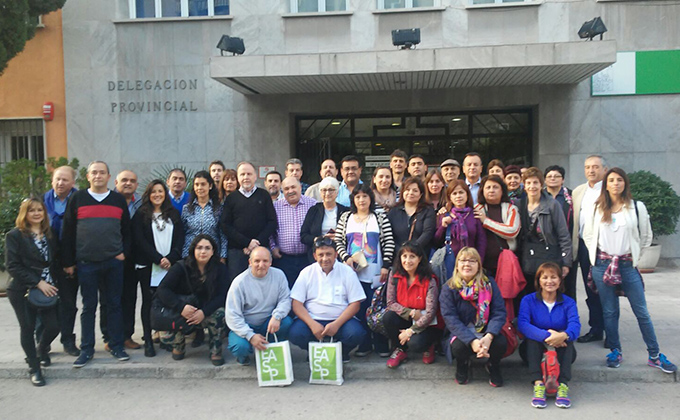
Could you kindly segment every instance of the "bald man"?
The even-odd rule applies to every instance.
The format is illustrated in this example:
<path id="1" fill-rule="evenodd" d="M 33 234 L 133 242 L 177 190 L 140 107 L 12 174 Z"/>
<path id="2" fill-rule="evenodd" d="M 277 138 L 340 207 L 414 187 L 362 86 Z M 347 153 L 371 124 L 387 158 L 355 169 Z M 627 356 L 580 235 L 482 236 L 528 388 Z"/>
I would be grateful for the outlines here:
<path id="1" fill-rule="evenodd" d="M 279 200 L 274 203 L 278 226 L 277 230 L 271 241 L 271 247 L 274 258 L 274 266 L 281 269 L 285 273 L 289 286 L 293 285 L 301 270 L 308 265 L 309 261 L 307 253 L 307 246 L 301 242 L 300 231 L 308 211 L 317 201 L 310 197 L 302 195 L 301 183 L 294 176 L 288 176 L 282 182 L 282 189 L 284 196 L 284 200 Z"/>
<path id="2" fill-rule="evenodd" d="M 253 348 L 264 350 L 267 341 L 264 335 L 276 333 L 279 340 L 286 340 L 293 321 L 287 316 L 291 308 L 290 293 L 285 275 L 281 270 L 271 267 L 272 257 L 268 249 L 264 247 L 258 246 L 249 255 L 249 268 L 235 278 L 228 292 L 225 308 L 226 322 L 230 329 L 228 347 L 230 351 L 241 365 L 249 365 Z"/>
<path id="3" fill-rule="evenodd" d="M 131 219 L 132 218 L 137 209 L 141 206 L 141 196 L 136 193 L 138 185 L 138 179 L 136 174 L 130 170 L 122 170 L 116 177 L 115 182 L 114 180 L 116 191 L 120 193 L 126 200 Z"/>

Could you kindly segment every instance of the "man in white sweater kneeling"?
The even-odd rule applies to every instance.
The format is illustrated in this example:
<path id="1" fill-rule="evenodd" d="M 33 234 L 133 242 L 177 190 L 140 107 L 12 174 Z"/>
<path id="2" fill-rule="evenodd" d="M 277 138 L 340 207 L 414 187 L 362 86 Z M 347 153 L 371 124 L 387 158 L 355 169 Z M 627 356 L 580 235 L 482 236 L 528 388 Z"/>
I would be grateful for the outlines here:
<path id="1" fill-rule="evenodd" d="M 290 290 L 284 272 L 271 266 L 272 258 L 270 251 L 263 247 L 256 247 L 251 253 L 249 259 L 249 268 L 235 278 L 228 292 L 225 308 L 226 316 L 226 322 L 230 330 L 228 348 L 240 365 L 249 365 L 253 347 L 264 351 L 267 341 L 264 335 L 276 333 L 279 340 L 287 339 L 289 329 L 293 321 L 287 316 L 291 308 Z"/>

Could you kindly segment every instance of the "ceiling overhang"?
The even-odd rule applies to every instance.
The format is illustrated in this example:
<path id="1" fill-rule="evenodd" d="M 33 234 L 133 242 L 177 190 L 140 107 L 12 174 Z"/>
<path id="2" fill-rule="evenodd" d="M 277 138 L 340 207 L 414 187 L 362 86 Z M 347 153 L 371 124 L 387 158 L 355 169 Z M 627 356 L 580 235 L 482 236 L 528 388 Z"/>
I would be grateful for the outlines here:
<path id="1" fill-rule="evenodd" d="M 305 54 L 220 56 L 210 58 L 210 77 L 243 94 L 286 94 L 352 92 L 513 86 L 576 84 L 616 62 L 616 41 L 602 41 L 528 44 L 383 51 Z"/>

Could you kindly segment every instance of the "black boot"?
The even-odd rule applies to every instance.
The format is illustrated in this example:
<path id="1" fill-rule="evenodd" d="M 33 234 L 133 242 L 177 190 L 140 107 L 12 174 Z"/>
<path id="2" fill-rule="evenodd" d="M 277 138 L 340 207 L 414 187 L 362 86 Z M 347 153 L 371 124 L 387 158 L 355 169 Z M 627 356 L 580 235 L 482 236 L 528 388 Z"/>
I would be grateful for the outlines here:
<path id="1" fill-rule="evenodd" d="M 33 385 L 38 387 L 46 384 L 42 373 L 39 360 L 37 359 L 30 361 L 26 360 L 29 364 L 29 371 L 30 379 Z"/>
<path id="2" fill-rule="evenodd" d="M 153 342 L 151 339 L 147 339 L 144 343 L 144 355 L 147 357 L 152 357 L 156 356 L 156 353 Z"/>

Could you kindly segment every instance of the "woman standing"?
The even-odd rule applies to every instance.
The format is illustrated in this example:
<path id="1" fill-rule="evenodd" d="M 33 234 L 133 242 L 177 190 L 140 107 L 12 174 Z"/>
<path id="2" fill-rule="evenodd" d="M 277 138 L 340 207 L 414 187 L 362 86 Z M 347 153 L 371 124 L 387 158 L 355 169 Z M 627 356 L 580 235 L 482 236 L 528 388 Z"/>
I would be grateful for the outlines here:
<path id="1" fill-rule="evenodd" d="M 310 208 L 301 227 L 300 235 L 300 239 L 302 243 L 308 246 L 309 252 L 310 263 L 314 261 L 312 251 L 315 238 L 322 236 L 328 237 L 334 239 L 336 226 L 341 215 L 350 209 L 342 205 L 336 203 L 339 186 L 338 180 L 332 177 L 326 177 L 320 182 L 318 190 L 323 201 Z"/>
<path id="2" fill-rule="evenodd" d="M 508 196 L 513 204 L 517 205 L 518 202 L 526 197 L 526 195 L 522 181 L 522 176 L 521 167 L 514 165 L 510 165 L 505 168 L 504 174 L 505 178 L 504 179 L 508 189 Z"/>
<path id="3" fill-rule="evenodd" d="M 568 296 L 562 294 L 564 287 L 561 276 L 561 268 L 557 263 L 549 262 L 541 265 L 536 274 L 535 283 L 536 293 L 529 294 L 522 299 L 518 317 L 518 330 L 526 337 L 527 359 L 534 386 L 534 393 L 531 405 L 538 408 L 546 408 L 546 385 L 543 380 L 541 365 L 543 355 L 548 346 L 553 347 L 556 351 L 560 369 L 560 376 L 556 378 L 558 386 L 557 391 L 556 405 L 561 408 L 568 408 L 572 405 L 568 393 L 568 384 L 571 379 L 571 366 L 576 357 L 574 343 L 580 332 L 581 327 L 576 302 Z"/>
<path id="4" fill-rule="evenodd" d="M 449 268 L 447 265 L 447 278 L 450 278 L 453 273 L 455 257 L 460 249 L 470 246 L 478 250 L 483 262 L 486 249 L 486 234 L 479 219 L 475 218 L 473 208 L 473 200 L 468 187 L 464 180 L 453 180 L 446 189 L 446 212 L 439 215 L 437 219 L 437 227 L 434 238 L 435 247 L 449 246 L 452 253 L 452 260 Z"/>
<path id="5" fill-rule="evenodd" d="M 492 175 L 496 175 L 501 177 L 502 178 L 504 177 L 505 167 L 504 163 L 499 159 L 493 159 L 488 163 L 487 168 L 487 173 L 489 176 Z"/>
<path id="6" fill-rule="evenodd" d="M 182 257 L 187 257 L 189 254 L 189 247 L 195 237 L 200 234 L 206 234 L 212 237 L 217 245 L 217 249 L 215 251 L 222 262 L 226 261 L 227 253 L 227 240 L 226 236 L 219 227 L 219 222 L 221 215 L 222 208 L 219 204 L 218 197 L 218 193 L 212 178 L 207 171 L 202 170 L 197 172 L 193 179 L 193 189 L 188 203 L 184 207 L 181 214 L 181 218 L 185 234 L 185 240 L 182 253 Z"/>
<path id="7" fill-rule="evenodd" d="M 209 337 L 210 358 L 214 366 L 225 364 L 222 353 L 222 337 L 226 326 L 224 309 L 229 283 L 227 267 L 220 263 L 216 252 L 216 243 L 211 236 L 204 234 L 199 234 L 192 241 L 189 248 L 189 255 L 183 260 L 172 266 L 159 286 L 157 290 L 158 297 L 165 307 L 173 308 L 185 318 L 190 325 L 208 329 Z M 165 344 L 173 346 L 172 354 L 173 360 L 182 360 L 185 355 L 185 334 L 181 332 L 163 332 L 160 340 Z M 196 306 L 182 303 L 178 295 L 194 295 L 198 301 Z"/>
<path id="8" fill-rule="evenodd" d="M 627 175 L 621 168 L 612 168 L 605 175 L 600 196 L 596 202 L 594 214 L 587 215 L 583 238 L 588 248 L 592 266 L 592 274 L 603 308 L 605 330 L 611 351 L 607 356 L 607 367 L 618 368 L 623 359 L 618 327 L 619 321 L 619 291 L 627 297 L 635 315 L 649 354 L 648 365 L 660 369 L 666 373 L 674 373 L 678 368 L 660 352 L 653 324 L 647 309 L 642 278 L 637 268 L 641 249 L 651 245 L 652 231 L 648 213 L 644 203 L 633 200 Z"/>
<path id="9" fill-rule="evenodd" d="M 184 243 L 184 232 L 179 213 L 171 203 L 165 183 L 160 180 L 153 180 L 148 185 L 142 197 L 142 204 L 133 217 L 131 222 L 134 243 L 136 274 L 141 288 L 142 296 L 141 316 L 144 338 L 144 353 L 146 357 L 152 357 L 156 355 L 151 334 L 150 313 L 152 300 L 156 289 L 171 266 L 181 259 L 181 254 Z"/>
<path id="10" fill-rule="evenodd" d="M 523 178 L 527 198 L 518 204 L 522 221 L 521 240 L 522 257 L 520 259 L 525 278 L 529 279 L 534 278 L 538 267 L 545 262 L 554 262 L 561 265 L 563 278 L 568 274 L 572 263 L 572 242 L 563 213 L 559 204 L 543 190 L 544 179 L 541 171 L 536 166 L 527 169 L 523 176 Z M 527 282 L 525 294 L 531 293 L 535 291 L 533 282 Z"/>
<path id="11" fill-rule="evenodd" d="M 457 366 L 455 379 L 458 384 L 463 385 L 467 383 L 469 378 L 470 357 L 489 358 L 485 368 L 489 374 L 489 384 L 494 387 L 501 387 L 503 383 L 500 367 L 500 361 L 507 348 L 507 340 L 500 332 L 506 320 L 506 312 L 504 302 L 499 289 L 493 278 L 486 276 L 481 266 L 482 262 L 478 252 L 474 248 L 464 247 L 457 255 L 454 274 L 443 287 L 439 298 L 441 313 L 449 333 L 442 344 L 450 361 L 455 356 Z"/>
<path id="12" fill-rule="evenodd" d="M 426 200 L 433 208 L 436 212 L 444 206 L 446 202 L 445 192 L 444 190 L 446 186 L 445 182 L 439 170 L 433 169 L 435 170 L 430 170 L 425 179 L 426 193 Z"/>
<path id="13" fill-rule="evenodd" d="M 340 260 L 355 270 L 367 297 L 362 303 L 357 317 L 363 324 L 367 332 L 366 338 L 356 351 L 355 356 L 362 357 L 367 355 L 374 349 L 383 357 L 389 356 L 389 350 L 387 341 L 384 336 L 371 332 L 366 323 L 366 311 L 372 300 L 368 297 L 373 295 L 373 290 L 387 281 L 389 271 L 392 261 L 394 250 L 394 242 L 391 225 L 386 215 L 382 213 L 376 213 L 372 189 L 366 184 L 359 184 L 350 195 L 351 210 L 341 215 L 335 233 L 335 241 Z"/>
<path id="14" fill-rule="evenodd" d="M 480 186 L 479 202 L 474 209 L 475 217 L 481 222 L 486 234 L 486 249 L 483 266 L 491 276 L 495 277 L 497 269 L 499 256 L 502 249 L 509 249 L 514 252 L 517 247 L 516 240 L 521 228 L 520 219 L 517 207 L 511 203 L 507 195 L 507 187 L 500 177 L 493 175 L 482 178 Z"/>
<path id="15" fill-rule="evenodd" d="M 388 167 L 378 167 L 374 172 L 372 180 L 372 187 L 376 202 L 376 208 L 384 210 L 384 212 L 388 212 L 397 205 L 398 195 L 393 180 L 391 169 Z"/>
<path id="16" fill-rule="evenodd" d="M 423 181 L 416 177 L 405 178 L 402 184 L 401 192 L 402 198 L 400 202 L 387 216 L 391 225 L 397 251 L 405 241 L 412 240 L 421 246 L 427 255 L 429 255 L 435 230 L 436 216 L 434 209 L 430 206 L 425 197 Z"/>
<path id="17" fill-rule="evenodd" d="M 439 305 L 438 298 L 439 294 L 438 281 L 434 275 L 428 262 L 428 258 L 421 247 L 415 241 L 409 241 L 402 246 L 396 255 L 392 278 L 388 280 L 387 291 L 387 310 L 384 316 L 383 321 L 389 337 L 396 346 L 387 363 L 387 367 L 396 368 L 407 359 L 407 350 L 412 353 L 423 353 L 423 363 L 428 364 L 434 363 L 434 345 L 442 336 L 443 322 L 438 310 Z"/>
<path id="18" fill-rule="evenodd" d="M 23 201 L 14 225 L 17 226 L 6 235 L 6 254 L 7 270 L 11 277 L 7 290 L 7 295 L 19 322 L 21 342 L 29 368 L 31 382 L 36 386 L 46 385 L 40 366 L 49 366 L 51 362 L 48 352 L 51 343 L 59 333 L 57 305 L 42 309 L 35 308 L 25 297 L 30 289 L 37 289 L 47 297 L 56 297 L 58 293 L 51 273 L 56 269 L 57 253 L 56 242 L 52 235 L 44 204 L 36 198 L 30 198 Z M 36 319 L 39 314 L 43 326 L 42 333 L 38 339 L 37 350 L 34 335 Z"/>
<path id="19" fill-rule="evenodd" d="M 225 198 L 230 194 L 235 191 L 239 189 L 239 184 L 237 178 L 237 172 L 233 169 L 226 169 L 223 173 L 220 185 L 219 192 L 219 197 L 220 203 L 223 203 Z"/>

